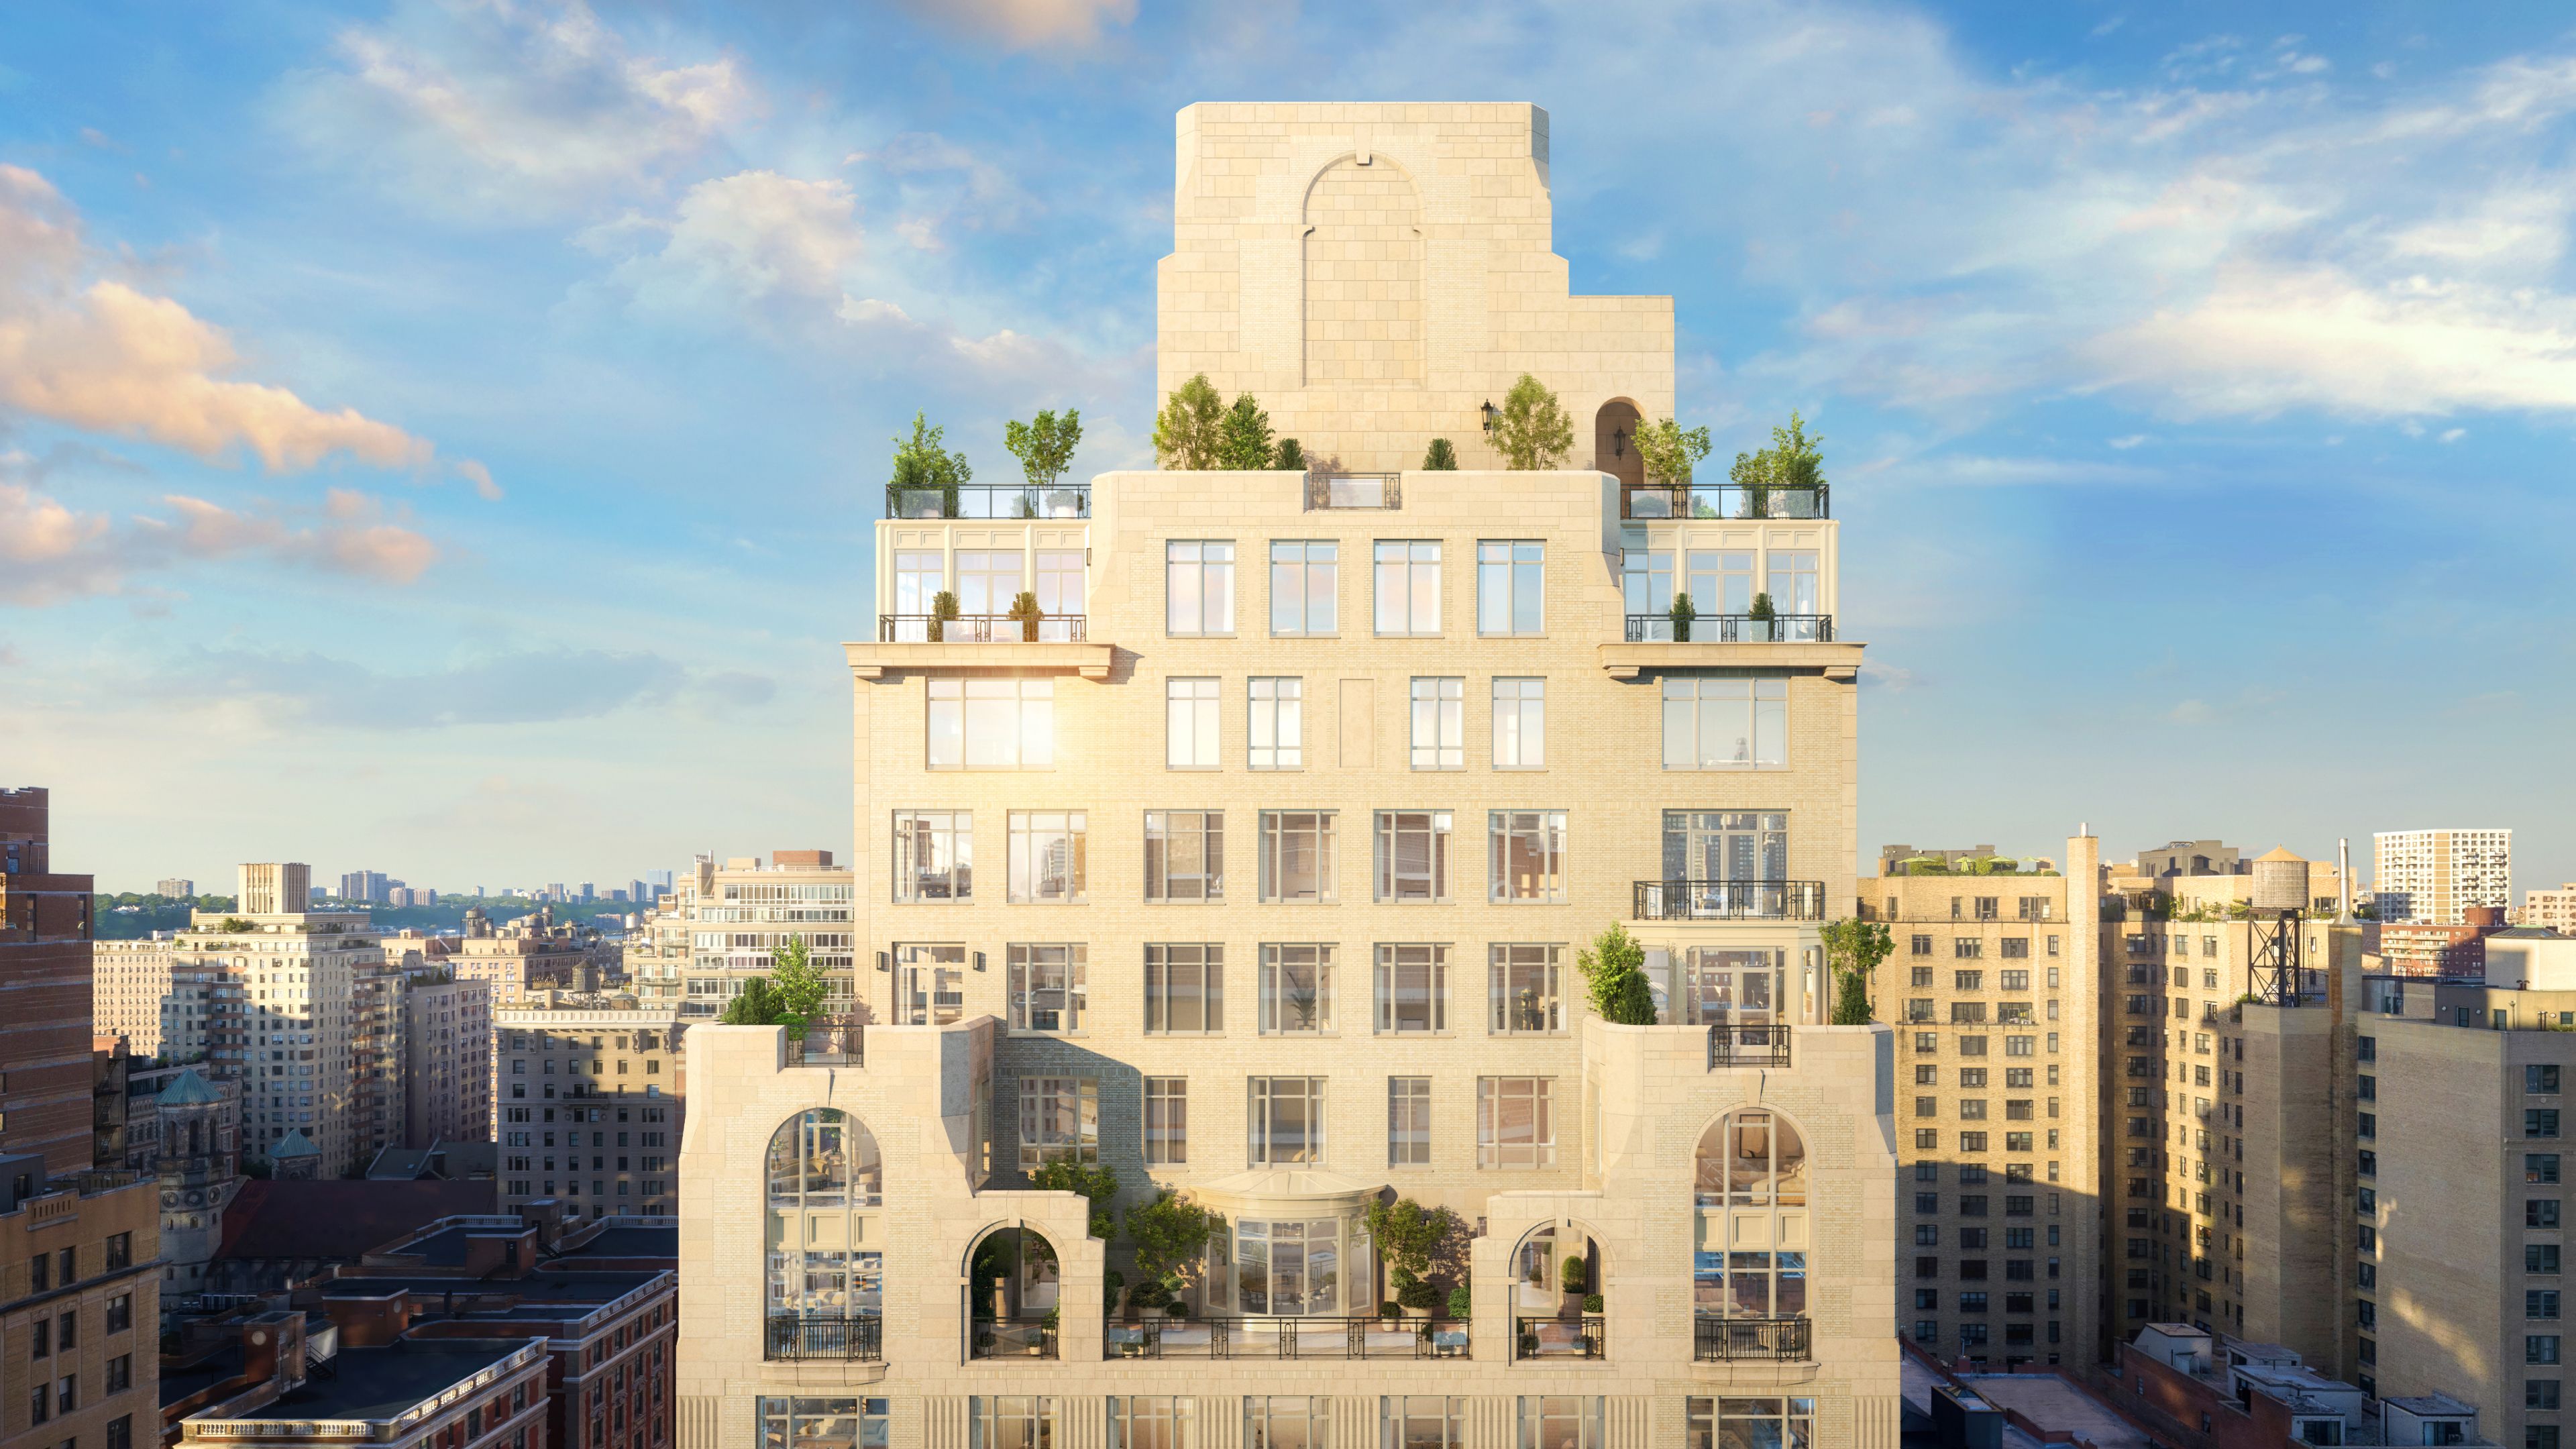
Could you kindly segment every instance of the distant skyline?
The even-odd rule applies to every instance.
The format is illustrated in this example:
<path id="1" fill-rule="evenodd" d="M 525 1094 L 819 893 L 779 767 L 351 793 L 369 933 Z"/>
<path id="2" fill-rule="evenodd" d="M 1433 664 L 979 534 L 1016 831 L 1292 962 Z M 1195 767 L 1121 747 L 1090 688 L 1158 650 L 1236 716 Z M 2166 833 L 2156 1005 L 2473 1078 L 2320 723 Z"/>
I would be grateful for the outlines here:
<path id="1" fill-rule="evenodd" d="M 2336 840 L 2454 821 L 2515 829 L 2515 892 L 2576 879 L 2575 580 L 2571 582 L 2576 39 L 2546 7 L 2076 2 L 2064 6 L 1527 0 L 1472 6 L 1173 7 L 1136 0 L 912 0 L 863 8 L 392 0 L 183 8 L 109 3 L 21 5 L 0 37 L 0 782 L 52 788 L 57 861 L 124 889 L 176 874 L 225 883 L 241 859 L 378 860 L 436 888 L 557 877 L 552 860 L 849 847 L 849 680 L 836 643 L 872 627 L 869 539 L 891 437 L 924 409 L 992 480 L 1014 476 L 1003 420 L 1080 407 L 1082 476 L 1150 457 L 1154 263 L 1169 250 L 1172 112 L 1195 99 L 1517 99 L 1550 111 L 1556 242 L 1578 291 L 1675 296 L 1684 423 L 1711 425 L 1722 460 L 1798 409 L 1821 432 L 1843 533 L 1842 634 L 1866 643 L 1860 841 L 1978 842 L 2050 857 L 2088 820 L 2112 859 L 2182 836 L 2330 857 Z"/>

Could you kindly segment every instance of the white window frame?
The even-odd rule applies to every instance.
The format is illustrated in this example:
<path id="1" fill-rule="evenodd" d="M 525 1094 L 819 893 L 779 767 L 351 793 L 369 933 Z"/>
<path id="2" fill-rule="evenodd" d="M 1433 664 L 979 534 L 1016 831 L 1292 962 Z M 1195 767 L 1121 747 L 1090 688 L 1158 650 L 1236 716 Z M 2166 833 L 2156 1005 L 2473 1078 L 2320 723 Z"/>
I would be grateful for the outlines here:
<path id="1" fill-rule="evenodd" d="M 1373 631 L 1377 637 L 1440 637 L 1442 542 L 1435 540 L 1379 540 L 1373 544 Z"/>
<path id="2" fill-rule="evenodd" d="M 1234 634 L 1234 603 L 1235 552 L 1233 540 L 1168 540 L 1166 544 L 1166 628 L 1168 637 L 1227 637 Z"/>
<path id="3" fill-rule="evenodd" d="M 973 678 L 933 678 L 926 681 L 926 767 L 935 770 L 1053 770 L 1053 680 L 1044 678 L 977 677 Z"/>
<path id="4" fill-rule="evenodd" d="M 1463 719 L 1463 676 L 1418 676 L 1411 678 L 1409 696 L 1410 752 L 1411 768 L 1417 771 L 1455 771 L 1464 769 Z"/>
<path id="5" fill-rule="evenodd" d="M 1257 1032 L 1264 1036 L 1327 1036 L 1335 1034 L 1333 976 L 1339 949 L 1331 942 L 1264 943 L 1260 946 L 1257 985 Z M 1309 968 L 1315 999 L 1298 1015 L 1290 1005 L 1282 983 L 1288 972 L 1297 967 Z"/>
<path id="6" fill-rule="evenodd" d="M 1257 899 L 1264 903 L 1325 903 L 1337 900 L 1336 811 L 1286 811 L 1264 810 L 1257 816 Z M 1283 847 L 1290 832 L 1290 821 L 1312 821 L 1316 858 L 1316 888 L 1314 893 L 1291 897 L 1283 894 Z M 1295 834 L 1308 833 L 1302 827 Z"/>
<path id="7" fill-rule="evenodd" d="M 1056 1161 L 1095 1164 L 1100 1160 L 1098 1079 L 1090 1077 L 1058 1076 L 1030 1076 L 1019 1079 L 1020 1124 L 1019 1139 L 1020 1166 L 1025 1173 Z M 1045 1125 L 1050 1117 L 1061 1115 L 1070 1116 L 1070 1133 Z"/>
<path id="8" fill-rule="evenodd" d="M 1478 1168 L 1505 1169 L 1533 1169 L 1553 1167 L 1557 1161 L 1552 1078 L 1541 1076 L 1479 1076 L 1478 1081 Z M 1515 1102 L 1528 1104 L 1525 1124 L 1510 1124 Z M 1517 1125 L 1526 1126 L 1527 1136 L 1520 1140 L 1506 1140 L 1505 1133 Z"/>
<path id="9" fill-rule="evenodd" d="M 1087 811 L 1015 812 L 1008 812 L 1008 867 L 1007 900 L 1012 903 L 1082 903 L 1087 897 Z M 1064 844 L 1067 864 L 1060 891 L 1042 891 L 1041 864 L 1047 842 L 1060 838 Z"/>
<path id="10" fill-rule="evenodd" d="M 1388 1078 L 1387 1162 L 1390 1168 L 1431 1166 L 1432 1136 L 1432 1079 L 1427 1076 L 1392 1076 Z"/>
<path id="11" fill-rule="evenodd" d="M 1380 1035 L 1442 1035 L 1447 1033 L 1446 1010 L 1448 996 L 1447 969 L 1450 949 L 1446 943 L 1380 943 L 1375 946 L 1373 975 L 1374 1031 Z M 1423 1001 L 1414 1016 L 1416 1024 L 1407 1025 L 1398 1010 L 1399 992 L 1404 990 L 1408 976 L 1417 980 Z"/>
<path id="12" fill-rule="evenodd" d="M 1478 567 L 1478 633 L 1480 637 L 1536 637 L 1545 633 L 1544 588 L 1544 541 L 1519 538 L 1515 540 L 1480 540 L 1477 545 Z"/>
<path id="13" fill-rule="evenodd" d="M 1221 679 L 1213 676 L 1168 676 L 1166 682 L 1167 769 L 1178 770 L 1215 770 L 1221 768 L 1221 727 L 1220 704 Z"/>
<path id="14" fill-rule="evenodd" d="M 1546 767 L 1546 680 L 1542 677 L 1497 676 L 1492 679 L 1492 767 L 1498 770 L 1540 770 Z"/>
<path id="15" fill-rule="evenodd" d="M 1488 963 L 1488 1031 L 1494 1035 L 1563 1035 L 1567 1028 L 1562 945 L 1553 943 L 1490 943 Z M 1536 1024 L 1531 1024 L 1521 1010 L 1515 994 L 1514 978 L 1534 974 L 1541 988 Z"/>
<path id="16" fill-rule="evenodd" d="M 1319 1166 L 1326 1161 L 1327 1077 L 1256 1076 L 1248 1079 L 1248 1116 L 1247 1153 L 1252 1166 Z M 1293 1151 L 1279 1145 L 1277 1106 L 1292 1095 L 1304 1104 L 1308 1129 L 1303 1150 Z M 1293 1094 L 1285 1089 L 1292 1082 L 1296 1086 Z"/>
<path id="17" fill-rule="evenodd" d="M 1223 1005 L 1224 946 L 1220 942 L 1151 942 L 1144 944 L 1143 1031 L 1148 1036 L 1210 1036 L 1223 1034 Z M 1185 1027 L 1172 1025 L 1172 981 L 1176 972 L 1196 972 L 1200 1025 Z"/>
<path id="18" fill-rule="evenodd" d="M 1180 1076 L 1148 1076 L 1143 1079 L 1142 1135 L 1144 1160 L 1148 1166 L 1180 1166 L 1188 1164 L 1188 1078 Z"/>
<path id="19" fill-rule="evenodd" d="M 1335 637 L 1338 633 L 1338 542 L 1329 540 L 1273 540 L 1270 545 L 1270 633 L 1275 637 Z M 1283 600 L 1293 600 L 1302 606 L 1290 627 L 1282 628 L 1281 607 Z M 1320 600 L 1322 617 L 1318 626 L 1317 605 Z"/>
<path id="20" fill-rule="evenodd" d="M 1567 900 L 1566 812 L 1561 810 L 1489 811 L 1489 904 L 1561 904 Z M 1513 857 L 1513 841 L 1526 837 L 1536 839 L 1546 864 L 1539 877 L 1543 884 L 1535 894 L 1511 895 L 1509 864 Z"/>
<path id="21" fill-rule="evenodd" d="M 963 903 L 972 901 L 973 812 L 966 810 L 903 810 L 892 812 L 892 900 L 898 903 Z M 913 839 L 925 832 L 932 838 L 947 842 L 946 894 L 930 893 L 918 889 L 925 876 L 914 859 Z"/>
<path id="22" fill-rule="evenodd" d="M 1302 769 L 1302 676 L 1253 676 L 1248 679 L 1247 768 L 1264 771 Z"/>
<path id="23" fill-rule="evenodd" d="M 1087 944 L 1080 942 L 1042 942 L 1006 944 L 1009 1027 L 1014 1032 L 1042 1035 L 1080 1035 L 1087 1002 Z M 1043 997 L 1051 992 L 1059 999 L 1054 1006 L 1056 1025 L 1040 1025 Z M 1063 952 L 1061 962 L 1050 962 L 1042 953 Z M 1046 985 L 1050 965 L 1056 968 L 1053 985 Z"/>
<path id="24" fill-rule="evenodd" d="M 1373 900 L 1378 903 L 1444 903 L 1450 900 L 1450 860 L 1453 831 L 1452 811 L 1375 811 L 1373 837 Z M 1401 847 L 1409 837 L 1423 836 L 1426 874 L 1400 874 Z"/>
<path id="25" fill-rule="evenodd" d="M 1661 688 L 1662 769 L 1670 770 L 1717 771 L 1780 769 L 1788 768 L 1788 680 L 1786 675 L 1666 675 Z"/>
<path id="26" fill-rule="evenodd" d="M 1189 904 L 1223 903 L 1224 895 L 1224 812 L 1219 810 L 1150 810 L 1145 812 L 1144 831 L 1145 852 L 1144 899 L 1150 902 Z M 1193 835 L 1198 842 L 1200 870 L 1176 876 L 1172 869 L 1172 842 Z M 1195 883 L 1198 893 L 1174 895 L 1171 888 L 1176 879 Z M 1175 823 L 1187 820 L 1186 829 Z"/>

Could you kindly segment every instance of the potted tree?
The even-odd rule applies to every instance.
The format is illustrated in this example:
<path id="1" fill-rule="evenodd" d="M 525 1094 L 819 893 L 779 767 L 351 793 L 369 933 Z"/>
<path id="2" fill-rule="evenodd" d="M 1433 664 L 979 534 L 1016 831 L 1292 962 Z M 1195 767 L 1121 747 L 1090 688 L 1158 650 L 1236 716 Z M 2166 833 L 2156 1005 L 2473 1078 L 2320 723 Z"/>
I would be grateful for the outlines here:
<path id="1" fill-rule="evenodd" d="M 959 603 L 954 591 L 941 590 L 933 597 L 933 616 L 928 625 L 928 642 L 937 643 L 944 642 L 944 627 L 947 622 L 959 618 Z"/>
<path id="2" fill-rule="evenodd" d="M 1675 595 L 1668 611 L 1673 630 L 1673 637 L 1676 642 L 1689 642 L 1692 624 L 1697 616 L 1696 608 L 1688 593 L 1684 592 Z"/>
<path id="3" fill-rule="evenodd" d="M 1745 627 L 1745 638 L 1755 642 L 1771 642 L 1776 636 L 1776 611 L 1768 592 L 1758 592 L 1752 601 Z"/>
<path id="4" fill-rule="evenodd" d="M 1040 628 L 1044 615 L 1033 592 L 1023 591 L 1015 595 L 1007 616 L 1020 622 L 1023 642 L 1037 642 L 1040 637 Z"/>

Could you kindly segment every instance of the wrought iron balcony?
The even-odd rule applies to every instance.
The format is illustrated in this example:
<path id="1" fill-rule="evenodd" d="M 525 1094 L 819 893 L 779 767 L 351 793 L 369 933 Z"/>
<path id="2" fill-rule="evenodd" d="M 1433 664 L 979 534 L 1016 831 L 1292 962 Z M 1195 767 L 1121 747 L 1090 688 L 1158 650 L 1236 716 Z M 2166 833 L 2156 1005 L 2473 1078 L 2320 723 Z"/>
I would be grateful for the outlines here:
<path id="1" fill-rule="evenodd" d="M 968 615 L 942 620 L 931 614 L 880 614 L 880 643 L 967 643 L 1086 642 L 1086 617 L 1079 614 L 1048 615 L 1033 621 L 1007 615 Z"/>
<path id="2" fill-rule="evenodd" d="M 1086 484 L 1057 484 L 1042 488 L 1024 485 L 961 485 L 953 489 L 887 487 L 887 514 L 890 519 L 920 520 L 950 518 L 998 520 L 1085 518 L 1090 517 L 1090 487 Z"/>
<path id="3" fill-rule="evenodd" d="M 1305 479 L 1305 507 L 1307 511 L 1342 509 L 1360 509 L 1394 511 L 1401 509 L 1401 475 L 1394 473 L 1353 474 L 1310 473 Z"/>
<path id="4" fill-rule="evenodd" d="M 1714 1023 L 1708 1028 L 1709 1070 L 1739 1067 L 1785 1067 L 1791 1065 L 1793 1030 L 1788 1024 L 1760 1024 Z"/>
<path id="5" fill-rule="evenodd" d="M 1823 920 L 1825 892 L 1822 881 L 1677 879 L 1634 881 L 1634 920 Z"/>
<path id="6" fill-rule="evenodd" d="M 1686 630 L 1667 614 L 1626 614 L 1624 642 L 1762 643 L 1831 643 L 1834 638 L 1834 616 L 1827 614 L 1776 614 L 1767 618 L 1734 614 L 1700 615 L 1691 620 Z"/>
<path id="7" fill-rule="evenodd" d="M 1695 1319 L 1694 1358 L 1703 1362 L 1750 1360 L 1803 1360 L 1810 1357 L 1811 1323 L 1805 1318 L 1723 1318 L 1702 1314 Z"/>
<path id="8" fill-rule="evenodd" d="M 1821 519 L 1830 517 L 1829 485 L 1791 488 L 1749 488 L 1730 483 L 1713 485 L 1622 485 L 1622 518 L 1638 520 L 1669 519 Z"/>
<path id="9" fill-rule="evenodd" d="M 773 1314 L 768 1317 L 767 1361 L 844 1360 L 878 1361 L 882 1359 L 882 1319 L 877 1313 L 846 1316 L 805 1316 L 794 1314 Z"/>
<path id="10" fill-rule="evenodd" d="M 1588 1314 L 1577 1317 L 1515 1317 L 1516 1360 L 1574 1359 L 1600 1359 L 1605 1357 L 1605 1315 Z"/>
<path id="11" fill-rule="evenodd" d="M 978 1359 L 1027 1357 L 1053 1359 L 1059 1356 L 1059 1335 L 1056 1321 L 1052 1317 L 1051 1318 L 976 1319 L 971 1326 L 971 1357 Z"/>
<path id="12" fill-rule="evenodd" d="M 856 1067 L 864 1065 L 864 1022 L 855 1018 L 823 1018 L 808 1022 L 801 1037 L 791 1035 L 786 1043 L 789 1066 L 841 1066 Z"/>
<path id="13" fill-rule="evenodd" d="M 1107 1321 L 1104 1331 L 1105 1358 L 1253 1358 L 1330 1359 L 1463 1357 L 1469 1354 L 1469 1326 L 1464 1320 L 1366 1317 L 1196 1317 L 1179 1319 L 1150 1315 L 1137 1322 Z"/>

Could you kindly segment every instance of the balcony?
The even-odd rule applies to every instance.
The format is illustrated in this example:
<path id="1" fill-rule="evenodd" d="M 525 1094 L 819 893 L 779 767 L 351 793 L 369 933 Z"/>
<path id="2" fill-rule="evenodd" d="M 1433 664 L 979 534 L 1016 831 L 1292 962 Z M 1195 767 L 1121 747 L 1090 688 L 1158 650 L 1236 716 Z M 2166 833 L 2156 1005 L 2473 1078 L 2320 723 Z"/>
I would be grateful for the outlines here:
<path id="1" fill-rule="evenodd" d="M 1664 614 L 1626 614 L 1623 643 L 1834 643 L 1833 614 L 1774 615 L 1767 618 L 1744 615 L 1704 615 L 1693 618 L 1684 641 L 1672 617 Z"/>
<path id="2" fill-rule="evenodd" d="M 864 1022 L 851 1018 L 826 1018 L 808 1022 L 802 1037 L 789 1036 L 786 1044 L 788 1066 L 859 1067 L 864 1065 Z"/>
<path id="3" fill-rule="evenodd" d="M 1798 1361 L 1810 1358 L 1811 1322 L 1804 1318 L 1719 1318 L 1703 1314 L 1696 1318 L 1694 1328 L 1694 1360 L 1702 1362 L 1757 1361 Z"/>
<path id="4" fill-rule="evenodd" d="M 1681 879 L 1635 881 L 1632 920 L 1823 920 L 1825 892 L 1822 881 L 1770 880 L 1709 880 Z"/>
<path id="5" fill-rule="evenodd" d="M 1319 1317 L 1288 1318 L 1149 1318 L 1138 1322 L 1108 1321 L 1103 1332 L 1105 1358 L 1187 1358 L 1334 1359 L 1466 1357 L 1469 1353 L 1469 1325 L 1462 1320 Z"/>
<path id="6" fill-rule="evenodd" d="M 1401 507 L 1401 475 L 1396 473 L 1352 474 L 1308 473 L 1305 477 L 1305 511 L 1358 510 L 1398 511 Z"/>
<path id="7" fill-rule="evenodd" d="M 1710 1026 L 1708 1038 L 1709 1070 L 1744 1067 L 1786 1067 L 1791 1065 L 1793 1030 L 1788 1024 L 1753 1024 L 1717 1023 Z"/>
<path id="8" fill-rule="evenodd" d="M 928 614 L 880 614 L 879 643 L 944 643 L 953 644 L 1086 643 L 1085 615 L 1069 614 L 1040 617 L 1032 633 L 1029 620 L 1006 615 L 968 615 L 944 619 Z"/>
<path id="9" fill-rule="evenodd" d="M 1059 1334 L 1056 1319 L 1052 1315 L 1041 1318 L 976 1319 L 971 1326 L 971 1357 L 977 1359 L 1031 1358 L 1055 1359 L 1059 1357 Z"/>
<path id="10" fill-rule="evenodd" d="M 1605 1357 L 1606 1316 L 1589 1314 L 1576 1317 L 1515 1317 L 1516 1360 L 1598 1360 Z"/>
<path id="11" fill-rule="evenodd" d="M 769 1361 L 882 1361 L 882 1319 L 876 1313 L 842 1317 L 813 1317 L 790 1314 L 773 1314 L 768 1317 L 765 1359 Z"/>
<path id="12" fill-rule="evenodd" d="M 1829 485 L 1795 488 L 1746 488 L 1731 483 L 1705 486 L 1622 485 L 1621 516 L 1633 520 L 1684 519 L 1707 520 L 1774 519 L 1829 519 Z"/>
<path id="13" fill-rule="evenodd" d="M 1023 519 L 1078 519 L 1090 517 L 1090 490 L 1088 484 L 1059 484 L 1041 488 L 1023 485 L 961 485 L 952 490 L 888 487 L 887 517 L 906 520 L 955 519 L 1000 520 Z"/>

